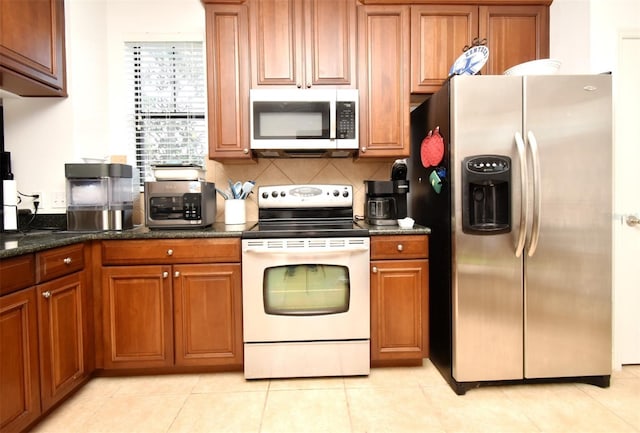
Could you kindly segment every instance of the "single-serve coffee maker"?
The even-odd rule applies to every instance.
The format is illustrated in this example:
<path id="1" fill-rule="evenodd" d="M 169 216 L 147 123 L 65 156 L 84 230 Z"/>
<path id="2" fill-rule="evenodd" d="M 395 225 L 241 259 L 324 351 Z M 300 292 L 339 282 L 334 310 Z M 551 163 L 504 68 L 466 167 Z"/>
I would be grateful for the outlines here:
<path id="1" fill-rule="evenodd" d="M 372 225 L 397 225 L 397 220 L 407 217 L 407 195 L 409 191 L 409 180 L 372 181 L 368 179 L 365 183 L 366 202 L 365 207 L 365 222 Z"/>

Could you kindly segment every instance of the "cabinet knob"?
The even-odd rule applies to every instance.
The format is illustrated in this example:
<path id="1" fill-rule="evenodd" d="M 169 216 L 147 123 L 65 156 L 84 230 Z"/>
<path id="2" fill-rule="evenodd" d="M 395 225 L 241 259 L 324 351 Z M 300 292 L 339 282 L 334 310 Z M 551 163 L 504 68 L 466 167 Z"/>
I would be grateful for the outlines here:
<path id="1" fill-rule="evenodd" d="M 397 247 L 397 251 L 402 252 L 404 248 L 402 244 L 398 244 Z"/>
<path id="2" fill-rule="evenodd" d="M 69 257 L 67 257 L 63 259 L 63 263 L 67 265 L 71 264 L 72 263 L 72 259 Z"/>
<path id="3" fill-rule="evenodd" d="M 302 88 L 302 85 L 299 83 L 297 83 L 296 86 L 298 88 Z"/>
<path id="4" fill-rule="evenodd" d="M 311 88 L 311 83 L 307 83 L 306 86 L 307 88 Z"/>
<path id="5" fill-rule="evenodd" d="M 177 278 L 180 276 L 180 272 L 179 271 L 175 271 L 174 273 L 174 277 Z"/>
<path id="6" fill-rule="evenodd" d="M 377 267 L 375 265 L 373 268 L 372 266 L 372 271 L 373 273 L 377 273 L 378 271 Z"/>
<path id="7" fill-rule="evenodd" d="M 366 153 L 367 149 L 366 147 L 363 147 L 359 150 L 363 153 Z"/>
<path id="8" fill-rule="evenodd" d="M 162 275 L 163 279 L 169 278 L 168 277 L 169 273 L 166 271 L 164 271 Z"/>
<path id="9" fill-rule="evenodd" d="M 244 148 L 243 151 L 244 154 L 248 154 L 249 153 L 249 149 L 248 148 Z"/>
<path id="10" fill-rule="evenodd" d="M 49 291 L 45 291 L 42 293 L 42 297 L 46 299 L 49 299 L 51 296 L 51 292 Z"/>
<path id="11" fill-rule="evenodd" d="M 168 249 L 167 251 L 167 255 L 170 256 L 172 256 L 174 252 L 173 251 L 172 249 Z"/>

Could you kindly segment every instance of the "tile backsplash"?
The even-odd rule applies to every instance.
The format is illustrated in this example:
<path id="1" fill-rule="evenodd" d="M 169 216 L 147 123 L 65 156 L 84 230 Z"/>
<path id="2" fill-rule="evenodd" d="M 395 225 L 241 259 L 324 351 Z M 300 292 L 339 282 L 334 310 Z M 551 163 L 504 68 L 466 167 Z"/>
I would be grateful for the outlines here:
<path id="1" fill-rule="evenodd" d="M 354 192 L 354 215 L 364 216 L 365 195 L 364 180 L 390 180 L 392 161 L 376 161 L 354 162 L 351 158 L 321 159 L 302 159 L 292 158 L 290 159 L 257 159 L 255 163 L 243 164 L 224 164 L 211 160 L 207 161 L 206 170 L 206 180 L 215 183 L 217 187 L 223 190 L 228 190 L 228 179 L 239 181 L 253 180 L 257 183 L 254 192 L 246 199 L 246 221 L 257 221 L 258 217 L 257 196 L 257 187 L 267 185 L 292 184 L 349 184 L 353 186 Z M 141 196 L 139 202 L 134 203 L 134 224 L 144 224 L 144 201 Z M 216 222 L 224 221 L 225 200 L 217 193 L 217 209 Z"/>
<path id="2" fill-rule="evenodd" d="M 286 184 L 351 184 L 354 189 L 354 215 L 364 215 L 365 190 L 363 181 L 368 180 L 389 180 L 392 162 L 354 162 L 351 158 L 329 159 L 293 159 L 258 159 L 256 164 L 223 164 L 213 161 L 207 162 L 207 180 L 213 182 L 224 190 L 228 189 L 226 180 L 241 181 L 252 180 L 256 182 L 256 193 L 258 186 Z M 247 221 L 256 221 L 258 217 L 257 195 L 253 192 L 247 200 Z M 224 221 L 224 199 L 218 195 L 216 221 Z"/>

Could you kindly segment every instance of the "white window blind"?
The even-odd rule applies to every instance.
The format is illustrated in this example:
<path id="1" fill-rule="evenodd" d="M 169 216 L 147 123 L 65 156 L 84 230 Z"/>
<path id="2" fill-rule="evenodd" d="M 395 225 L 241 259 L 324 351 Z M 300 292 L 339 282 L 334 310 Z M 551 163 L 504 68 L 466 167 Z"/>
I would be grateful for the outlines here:
<path id="1" fill-rule="evenodd" d="M 141 183 L 146 179 L 152 178 L 151 166 L 155 164 L 173 164 L 182 163 L 195 164 L 204 166 L 205 161 L 207 133 L 205 119 L 206 97 L 206 84 L 203 47 L 202 42 L 179 42 L 126 42 L 127 80 L 131 97 L 129 111 L 130 127 L 132 139 L 135 144 L 136 164 L 139 171 Z"/>

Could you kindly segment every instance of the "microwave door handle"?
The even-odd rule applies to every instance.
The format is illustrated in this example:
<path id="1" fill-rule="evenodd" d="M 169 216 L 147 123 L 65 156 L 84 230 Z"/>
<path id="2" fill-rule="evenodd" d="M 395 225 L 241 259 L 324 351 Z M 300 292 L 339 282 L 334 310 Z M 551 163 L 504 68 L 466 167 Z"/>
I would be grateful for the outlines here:
<path id="1" fill-rule="evenodd" d="M 330 133 L 329 137 L 331 141 L 336 139 L 336 100 L 334 99 L 330 101 Z"/>

